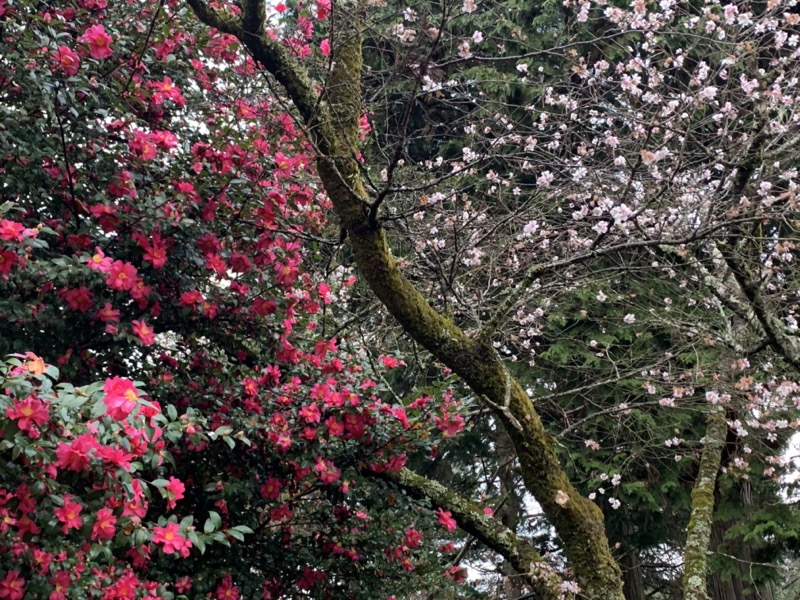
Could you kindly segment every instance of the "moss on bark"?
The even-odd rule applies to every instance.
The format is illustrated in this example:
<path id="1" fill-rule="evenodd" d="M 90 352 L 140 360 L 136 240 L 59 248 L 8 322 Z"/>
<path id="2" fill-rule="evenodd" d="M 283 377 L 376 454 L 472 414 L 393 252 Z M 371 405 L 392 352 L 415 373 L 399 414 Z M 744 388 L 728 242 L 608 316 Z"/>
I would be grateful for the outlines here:
<path id="1" fill-rule="evenodd" d="M 347 14 L 335 3 L 333 14 L 337 24 L 349 24 L 334 37 L 332 53 L 334 67 L 321 99 L 304 70 L 284 48 L 267 37 L 245 29 L 208 7 L 203 0 L 187 0 L 202 21 L 237 36 L 247 46 L 254 58 L 282 84 L 305 121 L 316 148 L 319 174 L 337 215 L 350 238 L 356 261 L 367 283 L 408 334 L 461 377 L 494 411 L 507 429 L 518 455 L 525 485 L 541 504 L 546 515 L 558 533 L 582 591 L 582 597 L 591 600 L 623 600 L 621 571 L 613 557 L 605 535 L 603 515 L 594 503 L 582 497 L 570 482 L 557 460 L 553 440 L 546 432 L 527 394 L 511 376 L 489 340 L 468 338 L 450 319 L 439 314 L 401 272 L 390 250 L 384 230 L 376 220 L 369 218 L 369 200 L 358 172 L 358 122 L 361 111 L 361 36 L 349 5 Z"/>
<path id="2" fill-rule="evenodd" d="M 480 507 L 461 497 L 437 482 L 426 478 L 408 469 L 404 469 L 395 473 L 384 473 L 372 475 L 392 482 L 406 490 L 414 498 L 428 498 L 435 504 L 451 512 L 458 523 L 459 527 L 505 558 L 526 584 L 531 587 L 536 598 L 543 600 L 559 600 L 561 577 L 545 566 L 542 558 L 533 547 L 497 520 L 483 513 Z"/>
<path id="3" fill-rule="evenodd" d="M 714 491 L 721 460 L 722 452 L 727 432 L 727 425 L 722 405 L 713 405 L 709 407 L 704 449 L 702 453 L 698 475 L 691 495 L 692 507 L 685 548 L 684 579 L 683 584 L 684 600 L 710 600 L 707 589 L 708 571 L 708 560 L 707 556 L 712 532 L 714 504 Z"/>

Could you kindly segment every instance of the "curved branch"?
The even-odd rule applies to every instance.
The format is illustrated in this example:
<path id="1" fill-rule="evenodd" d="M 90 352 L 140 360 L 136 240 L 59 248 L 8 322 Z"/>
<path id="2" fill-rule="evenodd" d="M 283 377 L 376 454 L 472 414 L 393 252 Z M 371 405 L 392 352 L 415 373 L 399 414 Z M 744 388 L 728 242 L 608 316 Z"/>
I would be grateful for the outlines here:
<path id="1" fill-rule="evenodd" d="M 558 600 L 561 578 L 544 565 L 544 560 L 531 545 L 495 519 L 483 513 L 480 507 L 454 493 L 439 483 L 424 477 L 404 467 L 396 473 L 386 472 L 378 474 L 366 473 L 367 475 L 380 478 L 395 484 L 417 499 L 428 498 L 435 504 L 451 512 L 461 529 L 468 533 L 505 559 L 533 590 L 535 597 L 544 600 Z"/>

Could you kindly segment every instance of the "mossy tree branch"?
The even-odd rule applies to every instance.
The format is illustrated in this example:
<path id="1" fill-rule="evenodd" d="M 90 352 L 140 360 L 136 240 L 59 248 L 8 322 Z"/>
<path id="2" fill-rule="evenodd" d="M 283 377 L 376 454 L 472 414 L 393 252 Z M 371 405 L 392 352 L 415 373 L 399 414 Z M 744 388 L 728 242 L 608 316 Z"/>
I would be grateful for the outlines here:
<path id="1" fill-rule="evenodd" d="M 208 25 L 237 36 L 257 62 L 282 84 L 304 121 L 316 148 L 319 175 L 343 228 L 347 231 L 358 266 L 371 289 L 409 335 L 462 378 L 494 411 L 509 433 L 519 459 L 524 483 L 541 505 L 559 536 L 587 600 L 622 600 L 621 570 L 612 555 L 606 536 L 602 512 L 594 503 L 581 496 L 568 479 L 557 458 L 553 439 L 546 431 L 530 399 L 519 383 L 510 375 L 489 339 L 471 339 L 447 317 L 439 314 L 402 273 L 389 247 L 385 231 L 378 221 L 369 217 L 369 199 L 359 173 L 358 156 L 358 125 L 361 114 L 361 87 L 362 51 L 357 2 L 335 2 L 333 14 L 336 23 L 347 27 L 337 27 L 332 36 L 332 69 L 321 99 L 304 68 L 280 44 L 258 31 L 247 31 L 243 23 L 209 8 L 203 0 L 187 0 L 199 18 Z M 250 7 L 243 12 L 255 11 L 261 0 L 244 0 Z"/>
<path id="2" fill-rule="evenodd" d="M 515 532 L 502 525 L 499 521 L 485 514 L 480 507 L 456 494 L 439 483 L 405 468 L 397 472 L 391 473 L 367 474 L 393 483 L 404 490 L 411 496 L 418 499 L 427 498 L 433 503 L 450 512 L 457 522 L 460 528 L 471 535 L 490 549 L 502 556 L 533 590 L 534 597 L 543 600 L 555 600 L 559 598 L 560 577 L 546 567 L 542 558 L 529 543 L 517 536 Z"/>

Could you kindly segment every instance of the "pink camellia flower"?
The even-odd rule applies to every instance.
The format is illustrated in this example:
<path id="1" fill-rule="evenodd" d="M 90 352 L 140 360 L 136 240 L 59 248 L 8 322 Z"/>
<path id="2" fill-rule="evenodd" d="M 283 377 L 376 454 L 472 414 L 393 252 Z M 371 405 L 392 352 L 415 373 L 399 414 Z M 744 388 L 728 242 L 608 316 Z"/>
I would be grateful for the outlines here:
<path id="1" fill-rule="evenodd" d="M 105 380 L 104 389 L 106 396 L 103 400 L 107 407 L 106 414 L 117 420 L 124 420 L 133 410 L 136 407 L 138 398 L 138 390 L 130 380 L 116 377 Z"/>
<path id="2" fill-rule="evenodd" d="M 262 497 L 267 499 L 274 500 L 278 499 L 280 497 L 281 487 L 281 481 L 275 477 L 267 478 L 260 488 L 260 492 Z"/>
<path id="3" fill-rule="evenodd" d="M 147 245 L 145 248 L 144 259 L 150 262 L 154 268 L 159 269 L 165 265 L 167 261 L 167 257 L 166 246 L 160 238 L 153 239 L 152 245 Z"/>
<path id="4" fill-rule="evenodd" d="M 307 423 L 316 423 L 320 422 L 321 416 L 319 408 L 316 404 L 312 403 L 302 407 L 299 411 L 299 416 L 303 418 Z"/>
<path id="5" fill-rule="evenodd" d="M 450 511 L 445 511 L 441 508 L 437 508 L 437 515 L 439 523 L 449 531 L 453 531 L 457 528 L 457 524 Z"/>
<path id="6" fill-rule="evenodd" d="M 330 13 L 332 8 L 331 0 L 318 0 L 317 5 L 317 20 L 325 20 Z"/>
<path id="7" fill-rule="evenodd" d="M 3 218 L 0 222 L 0 240 L 7 241 L 19 242 L 23 241 L 25 228 L 22 224 L 12 221 Z"/>
<path id="8" fill-rule="evenodd" d="M 331 461 L 323 459 L 322 457 L 318 457 L 313 469 L 323 484 L 329 484 L 333 483 L 339 479 L 341 475 L 341 472 Z"/>
<path id="9" fill-rule="evenodd" d="M 80 66 L 80 59 L 79 55 L 67 46 L 61 44 L 51 56 L 52 62 L 52 71 L 60 70 L 68 76 L 73 76 L 77 74 Z"/>
<path id="10" fill-rule="evenodd" d="M 0 598 L 11 600 L 21 600 L 25 594 L 25 585 L 26 581 L 20 575 L 20 570 L 9 570 L 3 580 L 0 580 Z"/>
<path id="11" fill-rule="evenodd" d="M 104 252 L 97 246 L 95 253 L 88 258 L 87 263 L 90 269 L 99 271 L 106 274 L 110 269 L 114 261 L 109 257 L 105 256 Z"/>
<path id="12" fill-rule="evenodd" d="M 58 461 L 58 466 L 63 469 L 77 471 L 81 471 L 87 468 L 89 463 L 90 454 L 97 449 L 99 445 L 92 434 L 81 434 L 72 443 L 60 442 L 56 449 L 56 454 Z"/>
<path id="13" fill-rule="evenodd" d="M 328 38 L 324 38 L 320 44 L 320 50 L 322 55 L 326 57 L 330 56 L 331 50 L 330 40 Z"/>
<path id="14" fill-rule="evenodd" d="M 132 264 L 118 260 L 112 263 L 108 268 L 106 280 L 106 284 L 111 288 L 115 290 L 128 290 L 132 289 L 136 282 L 137 270 Z"/>
<path id="15" fill-rule="evenodd" d="M 415 548 L 420 546 L 423 538 L 423 535 L 418 531 L 414 529 L 407 529 L 405 532 L 405 539 L 406 545 L 410 548 Z"/>
<path id="16" fill-rule="evenodd" d="M 21 262 L 15 253 L 10 250 L 0 251 L 0 275 L 6 280 L 8 280 L 9 273 L 13 267 Z"/>
<path id="17" fill-rule="evenodd" d="M 101 10 L 107 8 L 107 0 L 80 0 L 81 7 L 82 6 L 88 10 Z"/>
<path id="18" fill-rule="evenodd" d="M 99 310 L 95 314 L 95 318 L 100 320 L 106 323 L 118 323 L 120 320 L 120 312 L 118 309 L 114 309 L 110 302 L 106 302 L 104 306 Z"/>
<path id="19" fill-rule="evenodd" d="M 155 341 L 155 332 L 143 321 L 133 320 L 132 323 L 134 333 L 139 338 L 143 345 L 147 346 L 152 345 Z"/>
<path id="20" fill-rule="evenodd" d="M 457 583 L 463 583 L 466 579 L 466 569 L 463 567 L 455 565 L 450 565 L 446 571 L 445 576 Z"/>
<path id="21" fill-rule="evenodd" d="M 175 585 L 176 590 L 180 593 L 184 593 L 190 590 L 193 584 L 191 578 L 188 576 L 184 576 L 176 580 Z"/>
<path id="22" fill-rule="evenodd" d="M 177 501 L 184 498 L 185 486 L 179 479 L 171 476 L 164 488 L 167 494 L 167 508 L 170 510 L 174 509 Z"/>
<path id="23" fill-rule="evenodd" d="M 109 508 L 103 508 L 97 511 L 96 520 L 93 526 L 90 538 L 96 540 L 109 540 L 113 538 L 115 534 L 115 527 L 117 520 L 115 516 Z"/>
<path id="24" fill-rule="evenodd" d="M 192 542 L 183 536 L 177 523 L 171 522 L 164 527 L 155 527 L 152 542 L 163 544 L 162 551 L 166 554 L 172 554 L 177 551 L 184 557 L 189 556 L 189 551 L 192 546 Z"/>
<path id="25" fill-rule="evenodd" d="M 14 404 L 6 410 L 6 417 L 17 421 L 17 425 L 21 431 L 28 431 L 32 430 L 34 424 L 38 426 L 44 425 L 49 419 L 49 415 L 46 404 L 41 400 L 32 396 L 22 400 L 14 400 Z"/>
<path id="26" fill-rule="evenodd" d="M 116 468 L 120 468 L 125 471 L 129 472 L 131 468 L 132 455 L 119 446 L 109 446 L 101 445 L 96 448 L 95 452 L 96 458 L 103 460 L 106 464 Z"/>
<path id="27" fill-rule="evenodd" d="M 77 529 L 82 526 L 83 520 L 80 514 L 83 508 L 81 504 L 74 502 L 71 498 L 65 497 L 63 506 L 56 508 L 54 513 L 58 520 L 63 523 L 61 530 L 65 534 L 71 529 Z"/>
<path id="28" fill-rule="evenodd" d="M 103 26 L 98 24 L 90 27 L 85 32 L 78 40 L 81 43 L 86 44 L 89 48 L 90 56 L 95 59 L 100 60 L 110 57 L 113 53 L 111 46 L 112 38 L 105 30 Z"/>

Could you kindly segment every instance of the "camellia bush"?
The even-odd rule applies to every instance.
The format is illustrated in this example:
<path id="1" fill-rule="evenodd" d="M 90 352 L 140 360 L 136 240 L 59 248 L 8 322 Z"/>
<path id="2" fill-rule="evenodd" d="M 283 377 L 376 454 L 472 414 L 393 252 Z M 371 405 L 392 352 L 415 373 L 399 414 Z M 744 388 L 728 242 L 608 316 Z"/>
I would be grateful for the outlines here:
<path id="1" fill-rule="evenodd" d="M 466 587 L 465 557 L 478 545 L 501 557 L 506 596 L 638 600 L 657 592 L 704 600 L 724 557 L 739 585 L 763 566 L 752 586 L 768 585 L 777 570 L 754 553 L 767 546 L 769 562 L 783 557 L 782 511 L 756 512 L 752 490 L 776 506 L 785 487 L 785 444 L 798 427 L 797 259 L 798 16 L 791 2 L 543 2 L 329 2 L 81 0 L 52 3 L 0 0 L 0 355 L 6 358 L 0 371 L 0 598 L 412 598 L 422 590 L 457 597 L 493 595 L 486 582 Z M 654 557 L 663 565 L 646 580 L 642 565 Z"/>
<path id="2" fill-rule="evenodd" d="M 149 400 L 132 381 L 117 377 L 82 387 L 57 382 L 58 370 L 33 354 L 10 359 L 0 373 L 3 440 L 0 444 L 3 453 L 2 502 L 2 544 L 9 558 L 1 589 L 4 598 L 72 598 L 79 589 L 88 597 L 101 594 L 106 598 L 167 597 L 165 582 L 141 579 L 133 569 L 161 556 L 165 558 L 188 557 L 192 549 L 215 541 L 226 543 L 253 531 L 242 525 L 224 532 L 218 530 L 221 523 L 218 513 L 210 513 L 204 527 L 197 531 L 191 515 L 179 521 L 171 512 L 184 497 L 185 486 L 179 478 L 160 479 L 157 475 L 174 462 L 170 451 L 181 440 L 196 446 L 210 442 L 199 420 L 187 414 L 178 417 L 171 406 L 172 418 L 162 413 L 159 403 Z M 164 511 L 148 511 L 154 495 L 164 502 Z M 171 589 L 181 591 L 182 584 Z"/>
<path id="3" fill-rule="evenodd" d="M 325 225 L 328 200 L 315 183 L 313 150 L 302 129 L 233 37 L 205 31 L 178 3 L 110 3 L 93 0 L 55 6 L 24 2 L 0 4 L 0 171 L 0 353 L 7 357 L 0 383 L 0 490 L 2 494 L 0 598 L 253 598 L 312 597 L 373 598 L 429 586 L 448 587 L 465 578 L 462 568 L 449 564 L 455 520 L 442 506 L 414 501 L 379 479 L 400 472 L 409 456 L 435 454 L 437 445 L 463 428 L 463 404 L 449 391 L 453 378 L 436 376 L 412 398 L 396 397 L 382 375 L 404 364 L 392 355 L 371 353 L 334 329 L 333 313 L 356 279 L 351 267 L 331 267 L 328 249 L 337 244 L 338 231 Z"/>
<path id="4" fill-rule="evenodd" d="M 364 446 L 371 411 L 349 410 L 325 420 L 326 443 L 350 448 L 349 457 L 341 449 L 304 447 L 299 453 L 290 451 L 295 431 L 287 410 L 272 413 L 271 421 L 281 420 L 282 437 L 264 436 L 263 444 L 280 443 L 279 450 L 261 448 L 227 424 L 207 430 L 205 421 L 191 408 L 179 416 L 173 404 L 163 408 L 132 381 L 118 377 L 80 387 L 58 382 L 58 370 L 33 354 L 10 359 L 3 367 L 0 401 L 2 432 L 2 545 L 12 556 L 0 588 L 6 598 L 43 597 L 163 598 L 200 597 L 211 591 L 218 597 L 238 597 L 239 592 L 277 597 L 294 589 L 309 591 L 340 587 L 349 597 L 358 597 L 359 572 L 380 562 L 383 575 L 415 569 L 424 530 L 436 519 L 449 532 L 456 526 L 448 511 L 418 515 L 403 528 L 403 519 L 388 516 L 370 490 L 358 482 L 360 467 L 374 472 L 397 471 L 404 463 L 403 455 L 383 453 L 364 466 L 355 464 L 352 440 Z M 312 426 L 334 406 L 342 406 L 329 390 L 321 409 L 310 403 L 298 411 L 302 438 L 313 447 Z M 292 557 L 308 560 L 316 553 L 333 558 L 314 567 L 292 564 Z M 374 405 L 375 412 L 410 425 L 404 413 Z M 246 456 L 237 460 L 231 448 L 244 445 Z M 358 408 L 358 397 L 352 393 L 346 403 Z M 254 439 L 259 435 L 251 422 L 247 428 Z M 336 565 L 336 557 L 352 566 Z M 288 462 L 282 469 L 276 457 Z M 356 581 L 341 579 L 347 573 Z M 457 580 L 457 571 L 447 571 Z"/>

